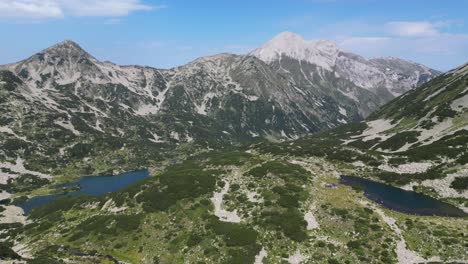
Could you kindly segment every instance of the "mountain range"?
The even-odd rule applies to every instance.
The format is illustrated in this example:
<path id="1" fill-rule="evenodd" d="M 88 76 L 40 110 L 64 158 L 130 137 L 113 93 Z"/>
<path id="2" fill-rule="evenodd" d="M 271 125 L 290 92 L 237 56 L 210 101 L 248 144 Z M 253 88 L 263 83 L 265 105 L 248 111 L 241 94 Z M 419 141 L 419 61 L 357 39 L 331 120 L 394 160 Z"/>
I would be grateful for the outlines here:
<path id="1" fill-rule="evenodd" d="M 197 59 L 185 65 L 171 69 L 158 69 L 140 66 L 122 66 L 97 60 L 72 41 L 62 42 L 17 63 L 0 66 L 0 258 L 15 263 L 252 263 L 466 263 L 466 216 L 468 212 L 468 63 L 444 73 L 398 58 L 367 59 L 341 50 L 329 41 L 309 41 L 286 31 L 247 55 L 221 54 Z M 65 184 L 83 175 L 112 175 L 136 169 L 148 169 L 150 176 L 123 189 L 100 195 L 67 195 L 83 187 Z M 378 190 L 377 198 L 362 186 L 349 187 L 342 183 L 344 174 L 368 181 Z M 45 198 L 56 199 L 36 207 L 26 216 L 20 207 L 26 201 Z M 398 207 L 421 206 L 425 216 Z M 394 198 L 402 203 L 386 203 L 392 190 L 403 196 Z"/>
<path id="2" fill-rule="evenodd" d="M 247 55 L 221 54 L 197 59 L 185 65 L 166 70 L 140 66 L 122 66 L 97 60 L 73 41 L 63 41 L 20 62 L 1 66 L 1 81 L 5 83 L 1 107 L 4 114 L 0 123 L 2 142 L 7 146 L 0 157 L 10 167 L 15 165 L 18 157 L 25 161 L 30 170 L 52 174 L 51 169 L 71 160 L 99 157 L 101 151 L 115 154 L 104 157 L 104 163 L 135 160 L 133 152 L 141 159 L 160 160 L 177 145 L 197 145 L 210 148 L 254 142 L 266 138 L 270 140 L 286 140 L 363 119 L 384 103 L 438 75 L 439 72 L 418 64 L 394 58 L 384 58 L 367 60 L 360 56 L 342 51 L 333 43 L 326 41 L 307 41 L 292 33 L 283 33 Z M 96 164 L 89 168 L 78 169 L 79 173 L 97 173 L 103 170 Z M 42 166 L 51 163 L 55 166 Z M 158 152 L 149 150 L 156 148 Z"/>

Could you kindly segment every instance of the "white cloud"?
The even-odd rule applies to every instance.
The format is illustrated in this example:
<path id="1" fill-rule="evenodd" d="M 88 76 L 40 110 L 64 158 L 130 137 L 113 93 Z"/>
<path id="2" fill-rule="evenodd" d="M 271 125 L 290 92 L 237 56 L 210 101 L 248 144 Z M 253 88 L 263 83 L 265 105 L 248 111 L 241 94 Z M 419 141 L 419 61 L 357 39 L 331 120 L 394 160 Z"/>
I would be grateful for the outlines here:
<path id="1" fill-rule="evenodd" d="M 57 2 L 52 0 L 48 1 L 49 0 L 0 0 L 0 18 L 13 18 L 17 17 L 34 19 L 43 18 L 58 18 L 63 17 L 63 12 Z"/>
<path id="2" fill-rule="evenodd" d="M 402 21 L 396 22 L 390 22 L 386 24 L 387 32 L 395 36 L 407 37 L 411 37 L 434 36 L 439 34 L 439 31 L 433 23 L 425 21 L 410 22 Z"/>
<path id="3" fill-rule="evenodd" d="M 156 7 L 142 4 L 140 0 L 57 0 L 64 9 L 69 11 L 72 15 L 79 16 L 105 16 L 110 17 L 121 16 L 125 16 L 132 12 L 137 11 L 146 11 L 155 9 L 162 8 L 162 6 Z"/>
<path id="4" fill-rule="evenodd" d="M 144 4 L 139 0 L 0 0 L 0 18 L 7 19 L 21 19 L 25 20 L 32 19 L 34 20 L 41 19 L 60 18 L 66 16 L 90 16 L 115 17 L 126 16 L 135 11 L 146 11 L 164 8 L 166 6 L 152 6 Z"/>
<path id="5" fill-rule="evenodd" d="M 468 57 L 468 33 L 459 29 L 464 25 L 464 21 L 459 19 L 445 20 L 438 18 L 438 20 L 422 21 L 399 21 L 395 20 L 382 23 L 373 23 L 363 20 L 359 20 L 343 21 L 331 24 L 321 26 L 312 33 L 307 34 L 314 38 L 329 39 L 334 41 L 344 50 L 358 54 L 368 58 L 387 56 L 392 56 L 407 59 L 421 63 L 439 70 L 448 70 L 464 63 Z"/>

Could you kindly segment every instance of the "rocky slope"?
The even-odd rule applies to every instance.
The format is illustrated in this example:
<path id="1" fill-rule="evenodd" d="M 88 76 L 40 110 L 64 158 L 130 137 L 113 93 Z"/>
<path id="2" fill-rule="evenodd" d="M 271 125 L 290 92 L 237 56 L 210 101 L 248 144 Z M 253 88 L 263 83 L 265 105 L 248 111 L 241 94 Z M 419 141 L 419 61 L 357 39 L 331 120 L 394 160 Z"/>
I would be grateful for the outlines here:
<path id="1" fill-rule="evenodd" d="M 432 145 L 445 144 L 457 149 L 457 145 L 451 145 L 449 142 L 464 138 L 466 139 L 468 127 L 468 65 L 465 64 L 440 76 L 416 89 L 405 94 L 386 105 L 371 115 L 365 124 L 369 127 L 359 135 L 351 135 L 348 143 L 359 141 L 368 142 L 372 140 L 371 149 L 386 153 L 402 153 L 427 148 Z M 456 158 L 449 155 L 442 155 L 450 153 L 436 153 L 432 151 L 426 155 L 431 155 L 435 158 L 439 154 L 446 158 Z M 459 151 L 455 150 L 456 154 L 462 154 L 463 150 L 460 145 Z M 461 144 L 464 140 L 459 140 Z"/>
<path id="2" fill-rule="evenodd" d="M 327 41 L 308 41 L 293 33 L 287 32 L 280 34 L 249 54 L 266 62 L 293 82 L 296 88 L 309 96 L 313 95 L 322 98 L 328 98 L 330 104 L 341 105 L 360 118 L 365 117 L 382 105 L 392 99 L 412 89 L 438 75 L 438 72 L 419 64 L 395 58 L 379 58 L 367 60 L 360 56 L 339 49 L 334 43 Z"/>
<path id="3" fill-rule="evenodd" d="M 4 147 L 0 153 L 2 173 L 1 182 L 5 183 L 8 178 L 17 177 L 25 173 L 45 178 L 51 175 L 75 175 L 104 173 L 147 165 L 149 161 L 160 161 L 172 153 L 174 149 L 189 145 L 211 148 L 254 142 L 262 139 L 279 140 L 290 139 L 360 119 L 402 89 L 407 90 L 431 77 L 436 73 L 424 67 L 400 60 L 376 60 L 371 63 L 355 55 L 345 55 L 332 44 L 324 41 L 312 45 L 294 35 L 282 34 L 270 42 L 286 41 L 287 47 L 301 52 L 283 56 L 280 64 L 258 55 L 259 49 L 250 56 L 223 54 L 198 59 L 186 65 L 167 70 L 136 66 L 121 66 L 97 60 L 73 41 L 64 41 L 40 52 L 21 62 L 0 66 L 0 107 L 3 113 L 0 122 L 0 139 Z M 366 75 L 359 70 L 345 73 L 346 63 L 364 66 L 373 74 Z M 387 77 L 375 65 L 391 69 L 393 78 Z M 309 56 L 297 61 L 297 56 Z"/>
<path id="4" fill-rule="evenodd" d="M 365 176 L 389 183 L 416 190 L 438 197 L 445 198 L 467 210 L 468 184 L 468 152 L 466 148 L 468 139 L 468 65 L 465 64 L 434 79 L 388 103 L 369 117 L 365 121 L 348 125 L 308 138 L 301 139 L 278 151 L 297 153 L 310 152 L 315 153 L 350 164 L 352 169 L 351 173 L 361 176 Z"/>

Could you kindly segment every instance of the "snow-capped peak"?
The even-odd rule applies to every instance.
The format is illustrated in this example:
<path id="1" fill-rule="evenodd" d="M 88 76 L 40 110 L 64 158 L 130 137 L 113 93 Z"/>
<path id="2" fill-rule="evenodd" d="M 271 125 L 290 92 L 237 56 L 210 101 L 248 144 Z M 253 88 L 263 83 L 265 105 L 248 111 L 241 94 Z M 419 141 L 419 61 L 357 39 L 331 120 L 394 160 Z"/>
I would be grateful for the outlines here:
<path id="1" fill-rule="evenodd" d="M 268 63 L 270 63 L 281 58 L 282 55 L 298 60 L 303 61 L 320 66 L 331 71 L 335 64 L 336 59 L 340 51 L 338 47 L 332 42 L 324 40 L 313 41 L 305 40 L 300 36 L 294 33 L 288 32 L 283 32 L 272 39 L 259 48 L 249 54 L 252 55 Z"/>

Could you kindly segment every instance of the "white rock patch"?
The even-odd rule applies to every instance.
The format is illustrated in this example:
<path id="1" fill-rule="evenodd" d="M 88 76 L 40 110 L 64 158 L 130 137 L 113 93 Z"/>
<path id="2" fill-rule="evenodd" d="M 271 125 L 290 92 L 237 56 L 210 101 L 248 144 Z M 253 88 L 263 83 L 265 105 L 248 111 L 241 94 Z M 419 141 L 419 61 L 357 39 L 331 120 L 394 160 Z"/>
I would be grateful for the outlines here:
<path id="1" fill-rule="evenodd" d="M 196 110 L 198 114 L 203 115 L 207 115 L 207 105 L 210 100 L 216 96 L 216 94 L 210 92 L 205 95 L 201 104 L 202 105 L 195 105 Z"/>
<path id="2" fill-rule="evenodd" d="M 445 86 L 439 89 L 424 99 L 423 102 L 426 102 L 430 100 L 435 97 L 441 93 L 445 91 L 448 86 L 449 85 Z"/>
<path id="3" fill-rule="evenodd" d="M 15 206 L 11 205 L 9 206 L 5 206 L 5 211 L 3 211 L 0 215 L 0 223 L 17 223 L 17 222 L 25 224 L 26 222 L 26 217 L 24 216 L 24 212 L 22 208 Z"/>
<path id="4" fill-rule="evenodd" d="M 255 256 L 255 260 L 254 264 L 262 264 L 263 262 L 263 260 L 266 256 L 267 258 L 267 250 L 266 252 L 265 248 L 262 248 L 260 252 Z"/>
<path id="5" fill-rule="evenodd" d="M 394 127 L 395 127 L 396 123 L 395 124 L 391 124 L 391 120 L 381 119 L 373 121 L 367 122 L 368 128 L 360 135 L 352 137 L 354 138 L 363 137 L 362 141 L 368 141 L 377 138 L 381 138 L 384 140 L 390 137 L 392 135 L 386 135 L 382 133 Z"/>
<path id="6" fill-rule="evenodd" d="M 421 184 L 421 185 L 435 189 L 438 194 L 443 197 L 465 198 L 468 197 L 468 190 L 464 190 L 463 192 L 459 192 L 456 190 L 450 187 L 451 183 L 455 180 L 456 177 L 468 177 L 468 169 L 464 169 L 455 173 L 449 174 L 444 178 L 440 179 L 428 180 L 424 180 Z"/>
<path id="7" fill-rule="evenodd" d="M 339 113 L 344 116 L 347 116 L 347 112 L 346 109 L 342 108 L 344 107 L 339 106 Z"/>
<path id="8" fill-rule="evenodd" d="M 304 216 L 304 219 L 307 223 L 307 230 L 319 229 L 319 225 L 312 211 L 308 211 Z"/>
<path id="9" fill-rule="evenodd" d="M 173 131 L 170 133 L 170 137 L 176 140 L 180 140 L 180 137 L 178 132 Z"/>
<path id="10" fill-rule="evenodd" d="M 250 101 L 256 101 L 260 98 L 257 96 L 249 96 L 246 98 Z"/>
<path id="11" fill-rule="evenodd" d="M 11 249 L 14 251 L 19 255 L 24 258 L 32 258 L 31 252 L 30 251 L 27 247 L 27 245 L 21 244 L 17 244 Z M 20 262 L 13 262 L 14 264 L 18 263 L 22 263 Z"/>
<path id="12" fill-rule="evenodd" d="M 159 108 L 157 105 L 143 104 L 142 106 L 141 104 L 136 112 L 136 114 L 143 116 L 154 114 L 157 114 L 159 110 Z"/>
<path id="13" fill-rule="evenodd" d="M 0 184 L 6 184 L 8 180 L 8 179 L 17 177 L 22 174 L 29 174 L 37 176 L 43 178 L 51 178 L 51 176 L 49 175 L 34 171 L 27 170 L 24 166 L 24 161 L 22 158 L 18 157 L 15 164 L 9 163 L 8 162 L 0 163 L 0 168 L 6 168 L 17 174 L 13 174 L 5 173 L 0 171 Z"/>
<path id="14" fill-rule="evenodd" d="M 164 143 L 164 141 L 160 139 L 162 138 L 160 137 L 155 133 L 154 132 L 150 132 L 153 137 L 154 138 L 150 138 L 149 140 L 155 143 Z"/>
<path id="15" fill-rule="evenodd" d="M 365 167 L 366 165 L 361 161 L 356 161 L 351 164 L 355 167 Z"/>
<path id="16" fill-rule="evenodd" d="M 107 201 L 106 202 L 101 209 L 102 211 L 106 211 L 114 213 L 116 213 L 124 211 L 129 208 L 125 207 L 117 207 L 115 203 L 112 199 L 112 198 Z"/>
<path id="17" fill-rule="evenodd" d="M 230 187 L 230 183 L 226 181 L 224 186 L 221 192 L 213 192 L 213 196 L 211 199 L 214 205 L 215 209 L 214 213 L 219 219 L 219 220 L 227 222 L 240 223 L 241 219 L 237 214 L 237 210 L 231 212 L 226 210 L 222 209 L 223 196 L 228 193 Z"/>
<path id="18" fill-rule="evenodd" d="M 286 260 L 291 264 L 299 264 L 308 259 L 298 251 L 295 251 L 297 252 L 293 255 L 289 256 Z"/>
<path id="19" fill-rule="evenodd" d="M 249 202 L 255 203 L 262 202 L 263 202 L 263 198 L 258 193 L 254 191 L 248 191 L 246 194 L 247 197 Z"/>
<path id="20" fill-rule="evenodd" d="M 413 162 L 415 163 L 401 164 L 397 167 L 394 167 L 387 164 L 381 165 L 378 168 L 385 171 L 392 172 L 400 174 L 422 173 L 426 172 L 428 169 L 432 167 L 432 163 L 419 163 Z"/>
<path id="21" fill-rule="evenodd" d="M 0 126 L 0 133 L 4 133 L 12 135 L 17 138 L 27 142 L 31 142 L 29 141 L 28 141 L 26 137 L 22 137 L 16 134 L 11 128 L 4 126 Z"/>
<path id="22" fill-rule="evenodd" d="M 77 130 L 75 128 L 71 122 L 59 120 L 55 120 L 54 123 L 54 124 L 58 125 L 63 128 L 72 132 L 74 135 L 79 136 L 81 133 Z"/>
<path id="23" fill-rule="evenodd" d="M 421 130 L 421 133 L 419 137 L 418 136 L 418 141 L 424 143 L 421 145 L 427 145 L 432 143 L 441 138 L 444 133 L 452 128 L 453 124 L 452 119 L 445 119 L 444 121 L 437 124 L 435 126 L 428 130 Z M 426 142 L 422 142 L 426 140 L 429 140 Z"/>
<path id="24" fill-rule="evenodd" d="M 2 200 L 9 199 L 11 196 L 11 194 L 7 192 L 2 190 L 0 193 L 0 201 Z"/>
<path id="25" fill-rule="evenodd" d="M 88 203 L 82 206 L 83 208 L 90 209 L 96 209 L 100 203 L 98 202 L 92 202 Z"/>
<path id="26" fill-rule="evenodd" d="M 455 111 L 461 111 L 466 110 L 467 107 L 468 109 L 468 94 L 464 96 L 455 100 L 451 103 L 451 109 Z"/>

